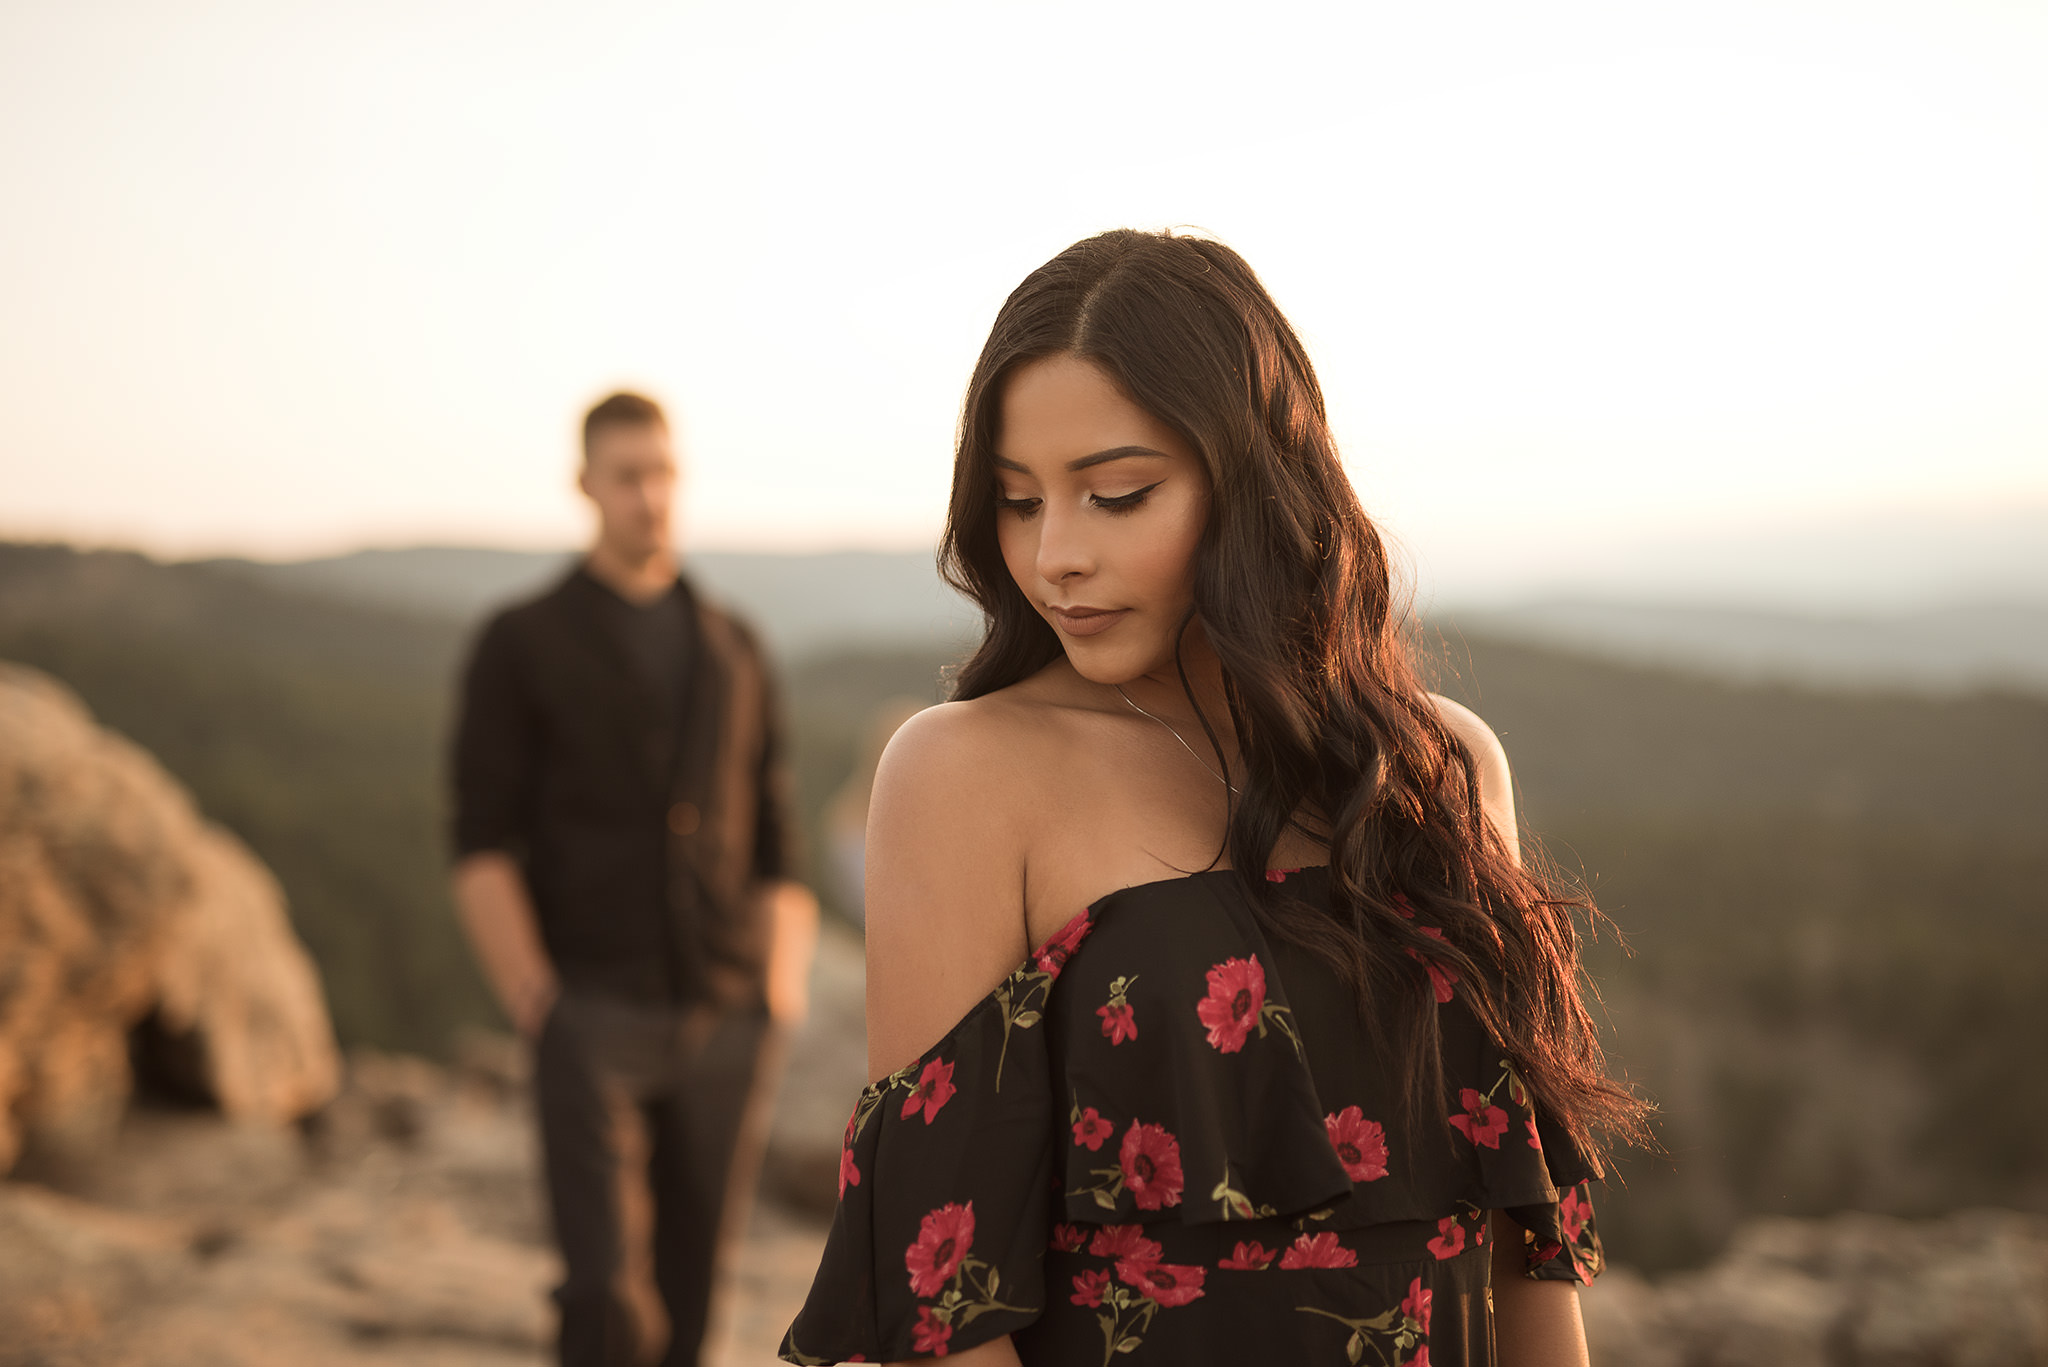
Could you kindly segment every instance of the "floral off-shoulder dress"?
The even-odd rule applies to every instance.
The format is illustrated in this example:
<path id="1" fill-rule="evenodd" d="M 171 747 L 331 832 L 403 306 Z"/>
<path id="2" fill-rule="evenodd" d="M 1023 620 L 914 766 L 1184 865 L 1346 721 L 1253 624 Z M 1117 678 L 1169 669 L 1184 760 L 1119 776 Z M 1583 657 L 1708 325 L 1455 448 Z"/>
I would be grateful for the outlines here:
<path id="1" fill-rule="evenodd" d="M 1488 1211 L 1505 1210 L 1522 1230 L 1522 1264 L 1529 1278 L 1589 1281 L 1603 1263 L 1588 1193 L 1595 1170 L 1530 1096 L 1509 1060 L 1464 1007 L 1451 972 L 1424 961 L 1442 1016 L 1447 1124 L 1397 1124 L 1393 1081 L 1376 1063 L 1349 992 L 1319 959 L 1262 935 L 1242 879 L 1219 870 L 1121 889 L 1076 916 L 917 1062 L 862 1091 L 845 1131 L 838 1207 L 815 1283 L 781 1350 L 787 1363 L 881 1362 L 954 1352 L 1009 1333 L 1024 1364 L 1373 1364 L 1377 1367 L 1475 1367 L 1493 1362 Z M 1328 898 L 1327 869 L 1269 872 L 1291 895 Z"/>

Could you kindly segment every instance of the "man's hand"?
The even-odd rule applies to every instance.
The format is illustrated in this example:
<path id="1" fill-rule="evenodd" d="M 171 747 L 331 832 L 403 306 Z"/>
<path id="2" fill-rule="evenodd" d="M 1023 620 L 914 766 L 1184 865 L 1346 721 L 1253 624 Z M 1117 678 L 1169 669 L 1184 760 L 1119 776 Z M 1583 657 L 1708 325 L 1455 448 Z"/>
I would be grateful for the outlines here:
<path id="1" fill-rule="evenodd" d="M 522 873 L 514 860 L 503 852 L 485 851 L 465 857 L 454 870 L 453 887 L 459 918 L 498 1003 L 516 1030 L 530 1041 L 536 1040 L 559 993 L 559 980 L 543 944 Z"/>
<path id="2" fill-rule="evenodd" d="M 801 883 L 786 880 L 764 884 L 755 895 L 761 898 L 770 931 L 766 989 L 770 1016 L 775 1022 L 794 1027 L 808 1015 L 810 974 L 818 936 L 818 902 L 810 890 Z"/>

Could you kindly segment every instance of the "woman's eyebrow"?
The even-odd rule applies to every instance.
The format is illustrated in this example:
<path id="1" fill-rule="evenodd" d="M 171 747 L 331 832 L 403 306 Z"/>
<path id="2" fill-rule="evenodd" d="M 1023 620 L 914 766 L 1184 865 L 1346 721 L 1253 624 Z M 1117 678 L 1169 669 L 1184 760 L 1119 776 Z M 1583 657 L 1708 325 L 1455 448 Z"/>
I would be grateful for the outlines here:
<path id="1" fill-rule="evenodd" d="M 1140 445 L 1127 445 L 1100 451 L 1068 461 L 1066 471 L 1076 472 L 1122 459 L 1145 457 L 1170 458 L 1165 452 Z M 1030 475 L 1031 470 L 1022 463 L 997 455 L 992 462 L 999 468 Z"/>
<path id="2" fill-rule="evenodd" d="M 1170 458 L 1164 452 L 1140 445 L 1126 445 L 1090 454 L 1068 462 L 1067 468 L 1069 472 L 1075 472 L 1122 459 L 1144 457 Z"/>

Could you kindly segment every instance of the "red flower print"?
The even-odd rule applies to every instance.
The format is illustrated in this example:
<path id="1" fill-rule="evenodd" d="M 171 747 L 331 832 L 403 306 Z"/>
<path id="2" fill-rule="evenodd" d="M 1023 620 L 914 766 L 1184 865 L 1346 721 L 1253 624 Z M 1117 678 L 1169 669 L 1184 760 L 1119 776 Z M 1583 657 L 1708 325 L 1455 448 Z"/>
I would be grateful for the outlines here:
<path id="1" fill-rule="evenodd" d="M 1312 1236 L 1304 1233 L 1281 1255 L 1280 1268 L 1287 1270 L 1310 1268 L 1336 1268 L 1357 1266 L 1357 1256 L 1354 1251 L 1342 1247 L 1335 1232 L 1325 1232 Z"/>
<path id="2" fill-rule="evenodd" d="M 1056 978 L 1092 927 L 1092 920 L 1088 912 L 1084 911 L 1072 919 L 1034 952 L 1033 959 L 1039 971 Z"/>
<path id="3" fill-rule="evenodd" d="M 1454 988 L 1458 980 L 1454 972 L 1426 958 L 1414 948 L 1407 947 L 1403 950 L 1409 957 L 1423 964 L 1431 982 L 1434 998 L 1440 1005 L 1452 1001 Z M 1406 895 L 1396 894 L 1392 900 L 1394 910 L 1407 920 L 1415 920 L 1416 914 Z M 1432 926 L 1416 926 L 1420 932 L 1443 942 L 1446 938 L 1440 928 Z"/>
<path id="4" fill-rule="evenodd" d="M 1162 1126 L 1134 1121 L 1123 1137 L 1119 1155 L 1124 1184 L 1140 1210 L 1154 1210 L 1180 1204 L 1184 1183 L 1178 1142 Z"/>
<path id="5" fill-rule="evenodd" d="M 1219 1261 L 1218 1268 L 1230 1270 L 1265 1270 L 1277 1255 L 1277 1250 L 1267 1250 L 1257 1241 L 1237 1243 L 1231 1256 Z"/>
<path id="6" fill-rule="evenodd" d="M 1580 1188 L 1574 1187 L 1557 1203 L 1562 1234 L 1568 1243 L 1577 1241 L 1591 1213 L 1591 1203 L 1589 1197 L 1582 1197 Z"/>
<path id="7" fill-rule="evenodd" d="M 1287 877 L 1301 871 L 1299 867 L 1293 868 L 1275 868 L 1265 870 L 1265 876 L 1268 882 L 1279 883 L 1284 882 Z"/>
<path id="8" fill-rule="evenodd" d="M 1367 1182 L 1388 1176 L 1388 1151 L 1382 1126 L 1377 1122 L 1364 1118 L 1361 1109 L 1355 1105 L 1326 1116 L 1326 1127 L 1330 1141 L 1347 1176 L 1354 1182 Z"/>
<path id="9" fill-rule="evenodd" d="M 1055 1224 L 1049 1247 L 1055 1250 L 1065 1252 L 1080 1252 L 1086 1241 L 1086 1237 L 1078 1225 L 1067 1223 Z"/>
<path id="10" fill-rule="evenodd" d="M 1105 1140 L 1113 1134 L 1115 1128 L 1091 1106 L 1084 1109 L 1072 1126 L 1076 1146 L 1085 1147 L 1091 1151 L 1098 1151 Z"/>
<path id="11" fill-rule="evenodd" d="M 913 1328 L 913 1351 L 919 1354 L 942 1357 L 948 1354 L 948 1343 L 953 1333 L 953 1326 L 936 1318 L 931 1307 L 919 1306 L 919 1321 Z"/>
<path id="12" fill-rule="evenodd" d="M 935 1058 L 922 1069 L 918 1082 L 904 1104 L 900 1117 L 907 1120 L 922 1110 L 926 1125 L 932 1124 L 940 1109 L 958 1092 L 951 1080 L 954 1070 L 954 1064 Z"/>
<path id="13" fill-rule="evenodd" d="M 1535 1118 L 1531 1116 L 1524 1119 L 1527 1131 L 1527 1144 L 1533 1149 L 1542 1150 L 1542 1145 Z"/>
<path id="14" fill-rule="evenodd" d="M 1431 960 L 1426 959 L 1412 947 L 1404 950 L 1408 956 L 1423 964 L 1430 981 L 1434 998 L 1439 1005 L 1453 1001 L 1455 985 L 1458 981 L 1456 974 Z M 1434 928 L 1422 927 L 1426 931 Z"/>
<path id="15" fill-rule="evenodd" d="M 971 1200 L 964 1205 L 949 1203 L 927 1214 L 922 1220 L 918 1239 L 906 1250 L 905 1259 L 913 1294 L 920 1298 L 935 1297 L 952 1276 L 971 1246 L 975 1227 Z"/>
<path id="16" fill-rule="evenodd" d="M 1163 1251 L 1160 1244 L 1144 1237 L 1141 1226 L 1130 1224 L 1103 1227 L 1093 1236 L 1088 1250 L 1091 1255 L 1123 1261 L 1152 1262 L 1159 1260 Z"/>
<path id="17" fill-rule="evenodd" d="M 1202 1296 L 1206 1270 L 1199 1266 L 1155 1262 L 1138 1265 L 1120 1262 L 1117 1268 L 1118 1278 L 1164 1307 L 1183 1306 Z"/>
<path id="18" fill-rule="evenodd" d="M 1502 1108 L 1490 1104 L 1480 1092 L 1471 1088 L 1463 1088 L 1460 1093 L 1460 1104 L 1465 1108 L 1464 1113 L 1451 1115 L 1448 1122 L 1475 1144 L 1498 1150 L 1501 1136 L 1505 1133 L 1508 1124 L 1506 1112 Z"/>
<path id="19" fill-rule="evenodd" d="M 839 1169 L 839 1197 L 843 1200 L 847 1186 L 857 1186 L 861 1180 L 859 1171 L 852 1152 L 857 1133 L 858 1111 L 848 1119 L 842 1138 L 842 1151 Z"/>
<path id="20" fill-rule="evenodd" d="M 1419 1325 L 1421 1334 L 1427 1335 L 1429 1328 L 1433 1291 L 1423 1287 L 1420 1277 L 1412 1279 L 1408 1294 L 1403 1300 L 1400 1307 L 1402 1314 Z"/>
<path id="21" fill-rule="evenodd" d="M 1429 1241 L 1427 1246 L 1437 1260 L 1445 1260 L 1455 1256 L 1465 1249 L 1465 1230 L 1456 1216 L 1446 1216 L 1439 1221 L 1439 1236 Z"/>
<path id="22" fill-rule="evenodd" d="M 1090 1307 L 1100 1307 L 1103 1293 L 1107 1289 L 1111 1275 L 1108 1269 L 1095 1269 L 1073 1276 L 1072 1281 L 1074 1289 L 1070 1299 L 1073 1304 Z"/>
<path id="23" fill-rule="evenodd" d="M 1402 1367 L 1429 1367 L 1429 1352 L 1427 1343 L 1423 1343 L 1418 1346 L 1414 1354 Z"/>
<path id="24" fill-rule="evenodd" d="M 1102 1019 L 1102 1033 L 1114 1045 L 1136 1038 L 1137 1032 L 1133 1008 L 1127 1003 L 1115 1003 L 1098 1007 L 1096 1012 Z"/>
<path id="25" fill-rule="evenodd" d="M 1197 1006 L 1198 1018 L 1208 1029 L 1207 1041 L 1221 1053 L 1234 1053 L 1241 1050 L 1251 1029 L 1257 1024 L 1264 1005 L 1266 990 L 1265 974 L 1261 962 L 1255 957 L 1248 959 L 1231 958 L 1207 971 L 1208 994 Z"/>

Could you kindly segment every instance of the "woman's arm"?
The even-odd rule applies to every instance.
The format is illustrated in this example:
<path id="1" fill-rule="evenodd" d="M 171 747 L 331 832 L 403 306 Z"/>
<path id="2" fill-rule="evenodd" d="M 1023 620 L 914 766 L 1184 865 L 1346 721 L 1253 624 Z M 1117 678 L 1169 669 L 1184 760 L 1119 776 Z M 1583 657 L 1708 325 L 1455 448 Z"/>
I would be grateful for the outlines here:
<path id="1" fill-rule="evenodd" d="M 1504 1212 L 1494 1211 L 1491 1218 L 1492 1259 L 1491 1286 L 1499 1367 L 1589 1367 L 1576 1283 L 1528 1278 L 1525 1274 L 1524 1229 Z M 1520 859 L 1510 768 L 1503 748 L 1491 728 L 1472 711 L 1449 699 L 1432 695 L 1446 725 L 1472 755 L 1479 780 L 1481 809 L 1513 857 Z"/>
<path id="2" fill-rule="evenodd" d="M 877 770 L 867 824 L 865 878 L 867 968 L 866 991 L 870 1080 L 877 1080 L 921 1057 L 1029 954 L 1023 895 L 1026 803 L 1015 789 L 1016 751 L 982 703 L 930 707 L 907 722 L 888 744 Z"/>
<path id="3" fill-rule="evenodd" d="M 867 1017 L 870 1079 L 877 1080 L 921 1057 L 1029 953 L 1024 903 L 1025 806 L 1012 780 L 1017 750 L 994 709 L 968 702 L 928 709 L 909 720 L 889 743 L 878 768 L 869 810 L 866 853 Z M 1019 1360 L 1008 1335 L 946 1356 L 963 1367 L 1017 1367 Z"/>
<path id="4" fill-rule="evenodd" d="M 1524 1230 L 1504 1212 L 1494 1211 L 1490 1220 L 1493 1249 L 1491 1277 L 1498 1367 L 1588 1367 L 1589 1359 L 1575 1282 L 1531 1279 L 1524 1274 Z"/>

